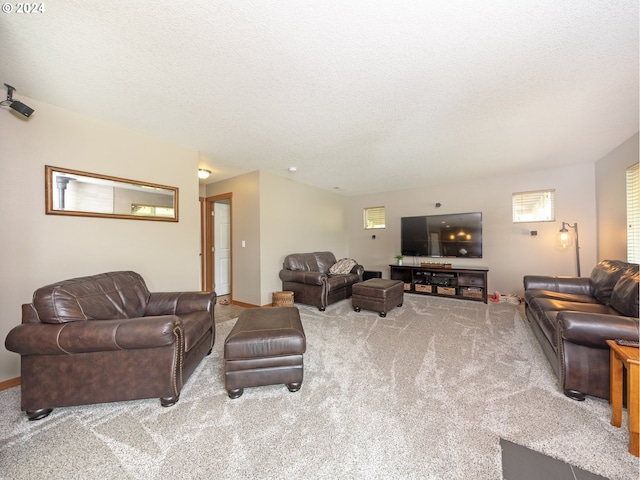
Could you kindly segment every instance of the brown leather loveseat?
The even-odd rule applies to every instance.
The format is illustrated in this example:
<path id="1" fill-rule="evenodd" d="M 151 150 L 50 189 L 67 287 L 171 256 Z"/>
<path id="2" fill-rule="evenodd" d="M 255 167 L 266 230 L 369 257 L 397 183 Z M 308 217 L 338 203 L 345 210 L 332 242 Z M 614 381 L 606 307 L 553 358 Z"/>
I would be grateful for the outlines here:
<path id="1" fill-rule="evenodd" d="M 351 260 L 352 267 L 345 272 L 336 267 L 340 266 L 332 252 L 314 252 L 290 254 L 284 259 L 283 268 L 279 274 L 284 291 L 293 291 L 295 302 L 319 307 L 319 311 L 324 311 L 327 306 L 343 299 L 351 297 L 352 293 L 352 285 L 363 280 L 364 267 Z M 343 259 L 339 262 L 346 264 L 351 259 Z M 344 273 L 333 273 L 332 268 L 336 270 Z"/>
<path id="2" fill-rule="evenodd" d="M 559 379 L 561 387 L 566 395 L 576 400 L 583 400 L 588 395 L 608 399 L 610 384 L 609 348 L 605 343 L 607 339 L 638 340 L 639 330 L 638 265 L 620 261 L 606 260 L 597 264 L 589 277 L 524 276 L 526 314 L 533 331 Z"/>
<path id="3" fill-rule="evenodd" d="M 213 310 L 217 294 L 196 292 L 150 293 L 141 275 L 130 271 L 119 271 L 71 279 L 40 288 L 33 294 L 33 303 L 22 305 L 22 324 L 10 330 L 5 342 L 6 348 L 21 355 L 21 406 L 31 421 L 44 418 L 56 407 L 119 401 L 158 397 L 164 407 L 177 403 L 183 385 L 203 358 L 211 352 L 215 337 Z"/>

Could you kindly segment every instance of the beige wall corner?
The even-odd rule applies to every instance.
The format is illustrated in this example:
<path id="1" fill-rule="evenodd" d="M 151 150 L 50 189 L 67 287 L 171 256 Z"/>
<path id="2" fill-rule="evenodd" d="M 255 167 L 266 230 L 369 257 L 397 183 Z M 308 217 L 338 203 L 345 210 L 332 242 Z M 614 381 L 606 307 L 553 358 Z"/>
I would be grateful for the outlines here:
<path id="1" fill-rule="evenodd" d="M 346 215 L 346 197 L 331 191 L 309 186 L 285 177 L 261 171 L 260 207 L 261 215 L 260 221 L 261 243 L 261 305 L 270 304 L 272 300 L 272 292 L 282 290 L 282 284 L 279 275 L 285 256 L 291 253 L 321 251 L 332 251 L 338 259 L 349 255 Z"/>
<path id="2" fill-rule="evenodd" d="M 627 260 L 627 253 L 626 182 L 626 169 L 639 161 L 639 134 L 637 133 L 596 163 L 596 187 L 598 226 L 598 260 L 613 259 Z"/>
<path id="3" fill-rule="evenodd" d="M 253 305 L 271 305 L 273 291 L 282 290 L 279 274 L 284 258 L 287 254 L 304 251 L 325 250 L 333 251 L 336 256 L 347 256 L 348 252 L 344 197 L 335 193 L 306 185 L 278 175 L 257 171 L 207 185 L 206 196 L 211 196 L 233 193 L 232 208 L 232 279 L 233 301 Z"/>

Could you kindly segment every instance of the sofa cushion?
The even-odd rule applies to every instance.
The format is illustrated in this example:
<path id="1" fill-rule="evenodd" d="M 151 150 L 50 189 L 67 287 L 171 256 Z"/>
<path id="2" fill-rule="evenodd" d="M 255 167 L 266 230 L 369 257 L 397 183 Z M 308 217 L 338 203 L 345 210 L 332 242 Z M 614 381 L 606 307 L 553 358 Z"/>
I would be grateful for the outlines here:
<path id="1" fill-rule="evenodd" d="M 297 253 L 295 254 L 291 254 L 286 256 L 283 264 L 283 268 L 288 270 L 297 271 L 317 271 L 317 263 L 313 254 L 309 253 Z"/>
<path id="2" fill-rule="evenodd" d="M 548 298 L 534 298 L 529 304 L 530 308 L 537 314 L 541 316 L 550 311 L 575 311 L 589 313 L 594 313 L 614 315 L 620 315 L 616 310 L 609 306 L 598 303 L 585 303 L 559 300 Z"/>
<path id="3" fill-rule="evenodd" d="M 557 319 L 558 311 L 549 311 L 543 313 L 537 317 L 538 321 L 538 325 L 554 351 L 558 350 L 557 349 L 557 343 L 556 339 L 557 331 Z"/>
<path id="4" fill-rule="evenodd" d="M 335 263 L 334 265 L 330 267 L 329 273 L 334 275 L 337 274 L 346 274 L 350 273 L 353 268 L 357 263 L 354 259 L 343 258 Z"/>
<path id="5" fill-rule="evenodd" d="M 638 318 L 639 314 L 639 274 L 638 265 L 634 264 L 626 271 L 618 281 L 612 291 L 610 305 L 624 316 Z"/>
<path id="6" fill-rule="evenodd" d="M 329 268 L 336 263 L 336 258 L 332 252 L 315 252 L 311 253 L 298 253 L 287 255 L 283 263 L 283 268 L 288 270 L 299 271 L 305 271 L 325 273 L 329 273 Z"/>
<path id="7" fill-rule="evenodd" d="M 341 274 L 337 275 L 332 275 L 328 276 L 327 282 L 329 286 L 329 291 L 331 291 L 351 285 L 356 284 L 359 280 L 359 276 L 356 274 Z"/>
<path id="8" fill-rule="evenodd" d="M 552 298 L 550 299 L 569 301 L 583 303 L 599 303 L 596 299 L 589 295 L 570 293 L 559 292 L 548 290 L 530 289 L 525 291 L 525 300 L 528 303 L 535 298 Z"/>
<path id="9" fill-rule="evenodd" d="M 194 311 L 187 313 L 182 313 L 179 317 L 182 322 L 183 326 L 185 345 L 185 352 L 190 352 L 193 346 L 197 345 L 211 327 L 211 315 L 206 311 Z"/>
<path id="10" fill-rule="evenodd" d="M 592 294 L 597 300 L 606 305 L 609 305 L 613 289 L 619 280 L 628 268 L 629 264 L 625 262 L 614 260 L 605 260 L 598 263 L 593 270 L 590 277 L 592 288 Z"/>
<path id="11" fill-rule="evenodd" d="M 336 262 L 335 255 L 331 252 L 314 252 L 313 254 L 315 257 L 318 268 L 317 271 L 324 273 L 329 274 L 330 269 Z"/>
<path id="12" fill-rule="evenodd" d="M 116 319 L 140 317 L 144 315 L 148 299 L 150 294 L 142 277 L 137 272 L 112 272 L 66 280 L 40 288 L 34 293 L 33 304 L 38 314 L 40 321 L 46 323 L 64 323 L 74 321 Z"/>

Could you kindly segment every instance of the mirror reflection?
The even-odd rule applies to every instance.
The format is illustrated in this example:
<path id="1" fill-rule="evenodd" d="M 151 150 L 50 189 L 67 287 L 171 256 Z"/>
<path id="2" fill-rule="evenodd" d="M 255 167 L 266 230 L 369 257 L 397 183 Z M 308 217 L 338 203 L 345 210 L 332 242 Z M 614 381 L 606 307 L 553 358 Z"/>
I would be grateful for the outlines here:
<path id="1" fill-rule="evenodd" d="M 178 221 L 178 188 L 171 187 L 56 167 L 45 166 L 46 188 L 46 214 L 104 217 L 167 221 Z"/>

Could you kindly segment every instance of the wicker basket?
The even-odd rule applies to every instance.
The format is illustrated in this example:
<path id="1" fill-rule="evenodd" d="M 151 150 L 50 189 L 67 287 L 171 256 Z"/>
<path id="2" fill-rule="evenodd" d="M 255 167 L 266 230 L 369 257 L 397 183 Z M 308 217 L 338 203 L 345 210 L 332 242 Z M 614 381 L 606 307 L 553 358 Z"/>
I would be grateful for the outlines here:
<path id="1" fill-rule="evenodd" d="M 456 288 L 452 287 L 441 286 L 437 286 L 437 293 L 441 295 L 448 295 L 452 296 L 456 295 Z"/>
<path id="2" fill-rule="evenodd" d="M 479 298 L 483 298 L 483 289 L 479 287 L 463 287 L 462 290 L 462 295 L 466 297 Z"/>
<path id="3" fill-rule="evenodd" d="M 272 299 L 272 305 L 275 307 L 290 307 L 294 306 L 294 291 L 283 291 L 281 292 L 273 292 Z"/>

